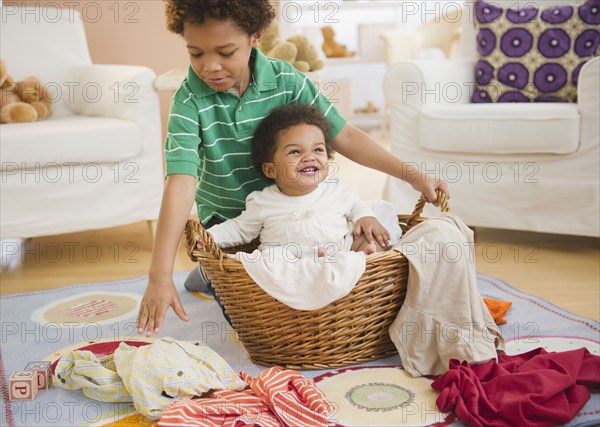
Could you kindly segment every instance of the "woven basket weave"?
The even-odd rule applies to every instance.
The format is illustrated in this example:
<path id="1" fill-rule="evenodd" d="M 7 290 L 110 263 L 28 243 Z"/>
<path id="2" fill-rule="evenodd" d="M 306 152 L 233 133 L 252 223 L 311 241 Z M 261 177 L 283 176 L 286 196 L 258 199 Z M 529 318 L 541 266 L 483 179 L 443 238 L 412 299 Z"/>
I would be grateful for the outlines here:
<path id="1" fill-rule="evenodd" d="M 268 295 L 248 276 L 241 262 L 226 256 L 197 220 L 189 220 L 186 227 L 188 254 L 193 261 L 198 261 L 207 274 L 251 360 L 258 364 L 270 366 L 275 365 L 297 370 L 334 368 L 363 363 L 395 354 L 396 350 L 389 337 L 388 328 L 396 317 L 405 297 L 408 274 L 408 262 L 402 254 L 393 250 L 374 254 L 367 258 L 366 269 L 358 282 L 349 294 L 320 309 L 311 311 L 300 311 L 291 308 Z M 398 215 L 401 228 L 405 232 L 425 219 L 421 215 L 425 202 L 421 197 L 412 215 Z M 447 201 L 444 194 L 438 191 L 441 211 L 448 211 Z M 252 251 L 256 246 L 230 247 L 227 252 Z M 205 243 L 202 249 L 195 247 L 199 239 Z"/>

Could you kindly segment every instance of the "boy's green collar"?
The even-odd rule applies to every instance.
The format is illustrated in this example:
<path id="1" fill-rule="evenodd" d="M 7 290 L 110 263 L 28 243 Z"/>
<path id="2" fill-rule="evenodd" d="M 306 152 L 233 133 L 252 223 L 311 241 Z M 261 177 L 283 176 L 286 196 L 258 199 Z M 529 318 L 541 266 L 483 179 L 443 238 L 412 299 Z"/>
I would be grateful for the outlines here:
<path id="1" fill-rule="evenodd" d="M 253 47 L 251 55 L 255 57 L 254 68 L 253 72 L 254 78 L 254 82 L 247 90 L 254 88 L 258 89 L 260 92 L 271 91 L 277 86 L 276 77 L 270 62 L 269 59 L 259 50 Z M 212 95 L 218 92 L 208 86 L 196 75 L 191 66 L 189 66 L 188 71 L 187 81 L 190 88 L 196 97 L 200 98 Z"/>

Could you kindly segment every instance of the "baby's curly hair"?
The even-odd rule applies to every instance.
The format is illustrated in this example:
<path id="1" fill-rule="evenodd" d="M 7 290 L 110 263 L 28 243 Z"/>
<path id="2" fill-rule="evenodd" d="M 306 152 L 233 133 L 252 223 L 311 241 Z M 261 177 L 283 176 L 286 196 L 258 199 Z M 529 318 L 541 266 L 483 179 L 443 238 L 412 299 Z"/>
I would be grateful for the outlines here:
<path id="1" fill-rule="evenodd" d="M 275 13 L 269 0 L 166 0 L 167 29 L 177 34 L 182 34 L 185 22 L 196 24 L 203 24 L 209 20 L 224 21 L 232 21 L 241 29 L 250 35 L 267 28 L 274 18 Z"/>
<path id="2" fill-rule="evenodd" d="M 306 124 L 318 127 L 323 132 L 327 155 L 329 159 L 333 158 L 334 151 L 331 145 L 331 141 L 330 134 L 331 124 L 319 109 L 313 106 L 305 104 L 292 104 L 279 107 L 275 109 L 266 117 L 262 121 L 258 126 L 253 137 L 251 155 L 253 163 L 256 169 L 262 173 L 262 164 L 272 161 L 277 147 L 279 133 L 284 130 L 296 125 Z"/>

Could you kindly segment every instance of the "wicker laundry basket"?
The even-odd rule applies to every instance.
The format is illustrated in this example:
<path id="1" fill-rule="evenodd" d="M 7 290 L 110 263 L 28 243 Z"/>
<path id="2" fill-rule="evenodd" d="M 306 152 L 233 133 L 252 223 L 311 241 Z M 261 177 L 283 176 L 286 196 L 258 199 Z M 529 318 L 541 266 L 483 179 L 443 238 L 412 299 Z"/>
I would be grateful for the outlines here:
<path id="1" fill-rule="evenodd" d="M 359 281 L 348 295 L 320 309 L 312 311 L 300 311 L 291 308 L 268 295 L 248 276 L 241 262 L 225 255 L 197 220 L 189 220 L 186 227 L 188 254 L 193 261 L 198 261 L 211 280 L 214 288 L 251 360 L 258 364 L 270 366 L 276 365 L 292 369 L 321 369 L 342 367 L 378 359 L 395 354 L 396 350 L 389 337 L 388 328 L 396 317 L 405 297 L 408 274 L 408 262 L 402 254 L 396 251 L 381 252 L 368 257 L 365 271 Z M 425 202 L 421 197 L 412 215 L 398 215 L 400 225 L 404 232 L 426 219 L 421 216 Z M 448 211 L 447 199 L 443 193 L 438 192 L 441 210 Z M 226 252 L 251 251 L 256 247 L 246 246 L 230 248 Z M 205 244 L 203 249 L 196 248 L 199 237 Z"/>

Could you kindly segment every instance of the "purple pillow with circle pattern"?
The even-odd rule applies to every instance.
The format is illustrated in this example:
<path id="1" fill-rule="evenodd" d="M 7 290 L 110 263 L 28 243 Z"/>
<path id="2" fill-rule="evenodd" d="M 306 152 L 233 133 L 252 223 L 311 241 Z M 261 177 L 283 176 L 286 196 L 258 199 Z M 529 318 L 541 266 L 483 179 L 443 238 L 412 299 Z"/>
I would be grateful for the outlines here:
<path id="1" fill-rule="evenodd" d="M 476 65 L 475 75 L 477 84 L 472 99 L 474 103 L 505 102 L 576 102 L 579 73 L 585 62 L 600 54 L 600 0 L 589 0 L 576 4 L 538 8 L 533 1 L 521 8 L 502 8 L 498 2 L 477 0 L 475 7 L 476 28 L 477 32 L 476 41 L 479 59 Z"/>

